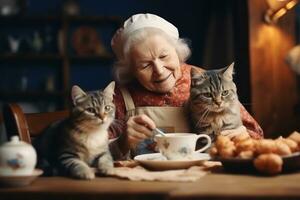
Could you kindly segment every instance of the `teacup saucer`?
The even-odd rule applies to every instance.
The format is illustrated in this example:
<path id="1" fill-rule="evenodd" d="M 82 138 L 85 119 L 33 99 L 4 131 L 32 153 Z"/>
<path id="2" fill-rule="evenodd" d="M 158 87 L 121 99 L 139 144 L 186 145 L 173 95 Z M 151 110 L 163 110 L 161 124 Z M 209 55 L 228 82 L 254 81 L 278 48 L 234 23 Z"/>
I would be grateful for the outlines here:
<path id="1" fill-rule="evenodd" d="M 35 169 L 31 175 L 27 175 L 21 176 L 23 175 L 11 176 L 1 176 L 0 174 L 0 185 L 3 186 L 12 187 L 16 187 L 25 186 L 31 184 L 36 178 L 42 174 L 43 174 L 43 170 L 39 169 Z"/>
<path id="2" fill-rule="evenodd" d="M 168 160 L 160 153 L 152 153 L 150 154 L 144 154 L 134 157 L 134 160 L 138 161 L 140 164 L 149 169 L 154 170 L 164 170 L 181 169 L 185 169 L 195 165 L 201 165 L 203 161 L 210 160 L 211 158 L 209 154 L 205 153 L 194 153 L 190 159 L 188 160 Z"/>

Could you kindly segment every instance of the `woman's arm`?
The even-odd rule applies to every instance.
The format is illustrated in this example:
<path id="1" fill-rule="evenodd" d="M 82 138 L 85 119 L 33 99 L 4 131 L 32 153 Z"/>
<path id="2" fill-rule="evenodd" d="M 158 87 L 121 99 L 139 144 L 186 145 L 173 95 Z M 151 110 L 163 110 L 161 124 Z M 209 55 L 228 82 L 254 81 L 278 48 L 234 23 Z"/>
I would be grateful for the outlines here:
<path id="1" fill-rule="evenodd" d="M 110 138 L 116 138 L 113 140 L 111 140 L 110 146 L 110 150 L 115 161 L 116 160 L 122 160 L 130 158 L 130 150 L 135 148 L 138 143 L 145 139 L 153 136 L 152 130 L 156 127 L 153 121 L 147 116 L 143 114 L 130 117 L 127 120 L 126 114 L 126 110 L 125 105 L 122 94 L 119 89 L 115 90 L 114 103 L 116 107 L 116 115 L 114 123 L 110 126 L 109 130 Z"/>
<path id="2" fill-rule="evenodd" d="M 242 121 L 243 125 L 247 128 L 247 131 L 252 138 L 254 138 L 258 139 L 263 138 L 263 131 L 259 124 L 256 121 L 248 112 L 241 103 L 240 105 L 240 109 Z"/>

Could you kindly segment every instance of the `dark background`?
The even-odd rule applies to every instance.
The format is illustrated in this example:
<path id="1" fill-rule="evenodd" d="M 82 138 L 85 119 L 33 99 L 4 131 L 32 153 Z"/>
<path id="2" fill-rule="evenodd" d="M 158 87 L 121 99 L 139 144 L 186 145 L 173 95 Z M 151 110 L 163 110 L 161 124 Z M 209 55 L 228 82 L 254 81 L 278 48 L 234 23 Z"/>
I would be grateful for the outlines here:
<path id="1" fill-rule="evenodd" d="M 234 80 L 237 86 L 240 101 L 259 122 L 267 135 L 277 135 L 290 132 L 298 127 L 299 105 L 299 97 L 293 93 L 299 93 L 299 80 L 297 85 L 293 82 L 294 78 L 299 79 L 298 75 L 291 71 L 284 60 L 287 53 L 291 47 L 299 43 L 299 28 L 300 10 L 298 6 L 280 19 L 277 24 L 266 24 L 263 17 L 269 7 L 266 0 L 212 0 L 208 1 L 190 0 L 181 1 L 165 0 L 74 0 L 80 7 L 79 20 L 70 20 L 67 24 L 63 15 L 62 8 L 66 1 L 60 0 L 1 0 L 23 2 L 23 8 L 17 16 L 4 17 L 0 15 L 0 113 L 4 102 L 16 102 L 20 104 L 25 112 L 51 111 L 68 108 L 69 104 L 70 89 L 72 85 L 77 84 L 85 90 L 95 90 L 103 88 L 112 80 L 112 67 L 114 60 L 110 44 L 111 37 L 124 20 L 134 14 L 141 13 L 151 13 L 159 15 L 175 25 L 179 29 L 180 37 L 189 39 L 192 55 L 187 63 L 207 69 L 214 69 L 224 67 L 235 61 L 235 73 Z M 94 56 L 85 58 L 78 57 L 72 43 L 74 33 L 80 26 L 89 26 L 95 28 L 103 46 L 110 56 L 106 58 Z M 13 38 L 21 41 L 18 53 L 14 54 L 10 51 L 9 39 Z M 28 45 L 36 41 L 34 34 L 39 33 L 38 40 L 42 38 L 43 48 L 37 52 Z M 61 43 L 58 34 L 63 29 L 65 34 L 65 51 L 61 51 Z M 100 22 L 98 17 L 113 17 L 117 19 L 118 23 Z M 46 40 L 50 36 L 51 41 L 46 43 Z"/>
<path id="2" fill-rule="evenodd" d="M 124 0 L 120 1 L 114 0 L 105 1 L 83 0 L 76 1 L 80 7 L 80 16 L 118 16 L 122 22 L 132 15 L 138 13 L 151 13 L 159 15 L 175 25 L 179 29 L 180 37 L 189 39 L 192 51 L 192 55 L 188 62 L 190 64 L 203 67 L 207 69 L 224 67 L 235 61 L 237 66 L 242 64 L 235 54 L 236 48 L 240 48 L 234 43 L 240 36 L 235 35 L 235 31 L 239 30 L 238 34 L 247 33 L 247 29 L 243 30 L 240 28 L 239 17 L 234 17 L 242 11 L 244 15 L 248 14 L 243 9 L 246 1 L 229 0 L 225 1 L 219 1 L 215 0 L 207 1 L 188 0 L 184 1 L 158 0 Z M 24 92 L 31 91 L 44 91 L 49 78 L 55 81 L 55 90 L 61 88 L 60 77 L 60 69 L 61 61 L 57 60 L 15 60 L 0 59 L 0 91 L 20 91 Z M 10 36 L 28 41 L 33 40 L 33 33 L 38 32 L 43 40 L 46 34 L 52 35 L 52 40 L 51 45 L 43 43 L 44 47 L 52 53 L 57 53 L 58 46 L 57 35 L 60 28 L 62 26 L 60 21 L 51 21 L 41 22 L 19 22 L 8 23 L 4 21 L 1 27 L 1 52 L 6 54 L 8 50 L 8 37 Z M 75 61 L 70 64 L 70 79 L 69 88 L 76 83 L 85 90 L 95 90 L 103 87 L 112 80 L 112 75 L 111 71 L 113 60 L 102 62 L 98 60 L 87 60 L 83 61 Z M 42 1 L 36 0 L 27 0 L 22 11 L 22 16 L 33 16 L 37 17 L 46 16 L 62 16 L 62 7 L 65 1 L 55 0 Z M 110 40 L 114 32 L 118 28 L 115 25 L 110 27 L 95 23 L 88 23 L 81 21 L 72 23 L 69 28 L 68 39 L 68 50 L 70 54 L 74 53 L 71 43 L 72 34 L 76 28 L 82 25 L 87 25 L 95 27 L 103 44 L 108 52 L 112 53 L 110 46 Z M 0 95 L 0 103 L 13 101 L 30 103 L 30 106 L 26 105 L 24 109 L 30 112 L 33 104 L 38 111 L 51 110 L 65 108 L 64 104 L 58 103 L 50 98 L 46 101 L 33 98 L 11 97 L 8 95 Z M 243 102 L 249 103 L 250 94 L 243 91 L 240 95 Z M 19 48 L 19 53 L 28 53 L 28 45 L 23 43 Z M 249 87 L 247 79 L 242 83 L 238 78 L 237 81 L 241 88 Z M 247 73 L 247 68 L 243 71 L 236 67 L 237 72 L 241 71 L 240 74 Z M 37 54 L 42 54 L 44 50 Z"/>

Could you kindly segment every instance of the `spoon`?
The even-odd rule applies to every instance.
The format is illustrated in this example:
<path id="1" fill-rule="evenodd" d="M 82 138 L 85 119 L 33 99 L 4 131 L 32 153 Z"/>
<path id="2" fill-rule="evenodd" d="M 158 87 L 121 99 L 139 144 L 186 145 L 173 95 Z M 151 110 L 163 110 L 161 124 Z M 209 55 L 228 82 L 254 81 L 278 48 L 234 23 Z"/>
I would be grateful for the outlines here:
<path id="1" fill-rule="evenodd" d="M 161 135 L 162 136 L 166 136 L 166 134 L 164 132 L 157 128 L 156 127 L 153 131 Z"/>

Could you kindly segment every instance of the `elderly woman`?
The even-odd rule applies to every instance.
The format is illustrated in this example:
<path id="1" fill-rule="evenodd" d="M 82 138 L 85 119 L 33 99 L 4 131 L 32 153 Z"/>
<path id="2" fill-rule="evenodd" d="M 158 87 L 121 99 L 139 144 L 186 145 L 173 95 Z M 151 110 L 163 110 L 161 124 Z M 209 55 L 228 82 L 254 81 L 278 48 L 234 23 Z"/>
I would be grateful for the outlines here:
<path id="1" fill-rule="evenodd" d="M 117 107 L 116 114 L 117 122 L 111 128 L 111 137 L 118 138 L 110 145 L 115 159 L 123 159 L 129 157 L 129 152 L 133 155 L 152 152 L 154 147 L 152 140 L 150 139 L 153 135 L 153 129 L 157 127 L 163 129 L 168 132 L 190 132 L 189 124 L 183 109 L 183 105 L 189 99 L 191 77 L 190 73 L 192 66 L 185 63 L 190 54 L 190 50 L 185 40 L 179 38 L 179 34 L 177 28 L 167 21 L 156 15 L 150 14 L 136 14 L 126 20 L 123 26 L 115 34 L 112 40 L 112 48 L 116 55 L 117 61 L 115 65 L 115 74 L 116 80 L 119 84 L 116 86 L 114 101 Z M 251 137 L 259 138 L 263 136 L 262 130 L 252 117 L 248 113 L 243 106 L 240 107 L 241 113 L 243 123 Z"/>

